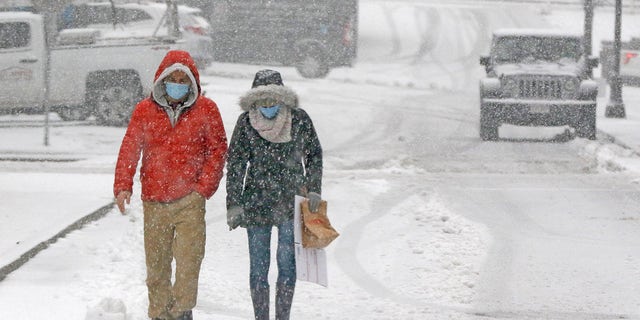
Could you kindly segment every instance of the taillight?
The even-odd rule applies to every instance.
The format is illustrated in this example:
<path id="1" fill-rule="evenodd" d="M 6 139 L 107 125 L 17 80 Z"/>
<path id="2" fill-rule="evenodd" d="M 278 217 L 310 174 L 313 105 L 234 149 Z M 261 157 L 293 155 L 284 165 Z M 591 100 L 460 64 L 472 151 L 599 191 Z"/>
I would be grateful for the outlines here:
<path id="1" fill-rule="evenodd" d="M 632 59 L 638 56 L 638 54 L 633 52 L 626 52 L 624 55 L 623 65 L 624 64 L 628 64 L 631 60 Z"/>
<path id="2" fill-rule="evenodd" d="M 348 47 L 352 45 L 353 41 L 353 30 L 352 21 L 350 20 L 344 24 L 343 29 L 342 41 L 343 45 L 347 46 Z"/>
<path id="3" fill-rule="evenodd" d="M 204 28 L 197 26 L 185 26 L 184 28 L 185 30 L 195 34 L 202 35 L 206 35 Z"/>

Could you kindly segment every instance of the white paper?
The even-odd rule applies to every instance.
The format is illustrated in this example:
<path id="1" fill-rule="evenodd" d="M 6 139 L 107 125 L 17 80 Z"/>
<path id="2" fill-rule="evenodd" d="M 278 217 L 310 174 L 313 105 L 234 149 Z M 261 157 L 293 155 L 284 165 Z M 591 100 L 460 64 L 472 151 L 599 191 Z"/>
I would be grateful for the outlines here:
<path id="1" fill-rule="evenodd" d="M 304 248 L 302 245 L 302 225 L 300 203 L 307 198 L 295 196 L 294 229 L 295 257 L 296 261 L 297 280 L 305 281 L 315 283 L 326 287 L 328 286 L 327 267 L 326 252 L 322 249 Z"/>

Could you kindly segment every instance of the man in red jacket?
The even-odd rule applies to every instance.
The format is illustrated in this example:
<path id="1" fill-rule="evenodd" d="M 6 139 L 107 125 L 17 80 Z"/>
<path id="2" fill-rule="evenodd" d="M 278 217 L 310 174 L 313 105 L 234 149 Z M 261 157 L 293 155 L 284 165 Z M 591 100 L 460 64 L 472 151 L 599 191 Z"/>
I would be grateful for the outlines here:
<path id="1" fill-rule="evenodd" d="M 169 51 L 156 72 L 154 85 L 151 95 L 136 105 L 120 149 L 115 172 L 114 193 L 119 210 L 125 214 L 125 204 L 130 204 L 133 181 L 139 159 L 142 153 L 140 174 L 144 217 L 144 236 L 149 304 L 148 315 L 154 319 L 192 319 L 192 310 L 196 303 L 199 273 L 205 246 L 205 200 L 211 197 L 217 189 L 222 176 L 227 146 L 225 131 L 217 105 L 211 100 L 201 95 L 199 73 L 192 58 L 186 51 Z M 172 261 L 175 257 L 176 264 L 175 282 L 172 286 Z"/>

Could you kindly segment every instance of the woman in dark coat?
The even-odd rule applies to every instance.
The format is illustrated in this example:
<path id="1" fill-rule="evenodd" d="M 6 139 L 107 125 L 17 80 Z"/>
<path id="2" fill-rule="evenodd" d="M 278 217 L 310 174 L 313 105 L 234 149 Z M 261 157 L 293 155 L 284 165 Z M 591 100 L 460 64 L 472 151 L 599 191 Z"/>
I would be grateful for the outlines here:
<path id="1" fill-rule="evenodd" d="M 298 96 L 289 88 L 283 85 L 280 74 L 272 70 L 261 70 L 255 76 L 251 90 L 240 98 L 240 106 L 244 112 L 239 117 L 230 142 L 227 163 L 227 214 L 228 224 L 231 229 L 241 226 L 247 229 L 250 259 L 250 288 L 256 320 L 269 319 L 269 292 L 268 273 L 270 261 L 270 247 L 271 231 L 274 226 L 278 228 L 278 244 L 277 253 L 278 275 L 276 287 L 276 319 L 289 319 L 296 279 L 295 254 L 293 229 L 294 195 L 308 196 L 310 209 L 316 211 L 321 199 L 322 161 L 322 150 L 312 122 L 307 113 L 298 107 Z"/>

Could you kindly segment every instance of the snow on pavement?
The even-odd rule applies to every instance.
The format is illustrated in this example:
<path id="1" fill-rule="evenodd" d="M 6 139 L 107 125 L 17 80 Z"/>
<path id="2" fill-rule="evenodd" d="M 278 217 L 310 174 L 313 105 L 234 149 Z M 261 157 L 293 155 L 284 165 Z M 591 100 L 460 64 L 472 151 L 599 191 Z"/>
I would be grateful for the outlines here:
<path id="1" fill-rule="evenodd" d="M 327 250 L 329 261 L 329 289 L 302 282 L 298 284 L 292 312 L 293 319 L 468 319 L 465 310 L 474 300 L 474 289 L 491 237 L 485 227 L 452 212 L 438 194 L 430 190 L 407 198 L 394 197 L 387 175 L 424 175 L 425 171 L 397 162 L 389 162 L 378 172 L 337 169 L 348 168 L 349 159 L 328 157 L 323 196 L 330 201 L 332 223 L 344 234 Z M 0 283 L 0 319 L 145 319 L 147 306 L 140 200 L 134 195 L 128 214 L 124 216 L 113 210 L 106 217 L 70 234 L 53 245 Z M 28 246 L 28 240 L 20 240 L 24 245 L 16 247 L 14 239 L 30 239 L 31 243 L 47 239 L 50 233 L 111 201 L 111 174 L 123 128 L 54 127 L 51 147 L 41 147 L 42 128 L 0 128 L 4 138 L 0 143 L 1 153 L 26 157 L 43 157 L 82 158 L 74 163 L 44 163 L 0 162 L 0 213 L 0 220 L 11 221 L 11 225 L 3 224 L 0 257 L 4 263 Z M 253 316 L 248 291 L 248 258 L 244 230 L 227 231 L 225 218 L 223 182 L 219 191 L 207 204 L 207 255 L 202 267 L 199 300 L 193 315 L 199 319 L 248 319 Z M 204 76 L 205 89 L 221 104 L 225 124 L 230 132 L 239 111 L 234 103 L 238 95 L 248 88 L 248 80 Z M 640 96 L 638 89 L 624 89 L 628 103 L 628 119 L 604 119 L 599 110 L 599 128 L 634 147 L 640 139 L 639 112 L 634 109 Z M 635 152 L 600 142 L 581 141 L 587 156 L 597 155 L 603 171 L 639 168 Z M 370 76 L 378 65 L 365 63 L 361 68 L 338 70 L 330 76 L 348 83 L 389 84 L 389 78 Z M 309 109 L 315 122 L 329 124 L 321 129 L 324 146 L 334 146 L 349 140 L 344 135 L 333 132 L 345 124 L 333 122 L 331 111 Z M 315 97 L 320 86 L 331 85 L 328 79 L 309 84 L 284 74 L 305 97 Z M 416 73 L 391 84 L 406 88 L 423 87 L 421 80 L 425 75 L 416 69 Z M 362 100 L 353 99 L 358 108 L 343 110 L 345 119 L 362 119 L 359 109 L 370 98 L 363 95 Z M 394 61 L 397 73 L 406 73 L 412 66 L 406 61 Z M 427 88 L 450 88 L 453 84 L 435 79 Z M 355 135 L 368 121 L 355 121 L 348 135 Z M 553 10 L 554 20 L 574 13 Z M 386 197 L 395 199 L 377 209 L 372 207 Z M 386 92 L 374 92 L 373 96 L 384 96 Z M 237 66 L 221 65 L 234 71 Z M 238 67 L 243 70 L 256 70 L 252 67 Z"/>

